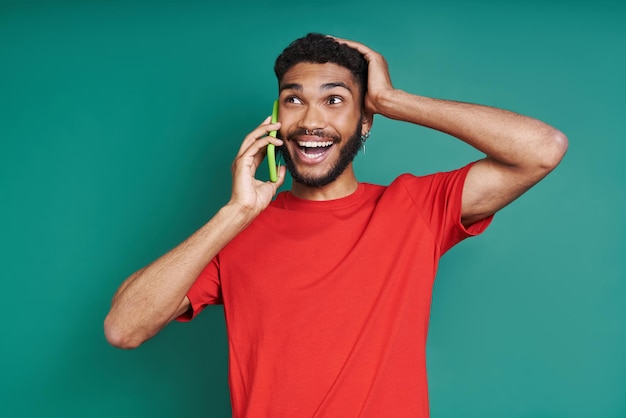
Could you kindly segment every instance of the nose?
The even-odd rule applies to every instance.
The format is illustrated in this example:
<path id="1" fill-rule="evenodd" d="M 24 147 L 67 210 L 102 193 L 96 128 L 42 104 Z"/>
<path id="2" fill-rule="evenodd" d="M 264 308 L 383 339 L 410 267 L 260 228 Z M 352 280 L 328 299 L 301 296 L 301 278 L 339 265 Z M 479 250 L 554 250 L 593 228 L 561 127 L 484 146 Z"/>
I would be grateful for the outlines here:
<path id="1" fill-rule="evenodd" d="M 324 129 L 326 126 L 323 110 L 314 105 L 308 105 L 304 111 L 301 119 L 299 125 L 300 128 L 309 130 Z"/>

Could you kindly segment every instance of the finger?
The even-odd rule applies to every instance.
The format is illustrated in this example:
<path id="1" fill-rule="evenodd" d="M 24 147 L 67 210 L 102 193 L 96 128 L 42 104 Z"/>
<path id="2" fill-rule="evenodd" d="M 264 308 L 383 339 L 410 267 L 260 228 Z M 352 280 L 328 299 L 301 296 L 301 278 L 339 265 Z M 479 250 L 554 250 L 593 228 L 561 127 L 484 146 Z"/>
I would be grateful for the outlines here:
<path id="1" fill-rule="evenodd" d="M 271 120 L 268 117 L 263 123 L 256 128 L 245 137 L 241 145 L 237 155 L 242 155 L 249 146 L 256 141 L 261 138 L 268 135 L 271 131 L 275 130 L 279 130 L 281 126 L 280 122 L 274 123 L 267 123 Z"/>
<path id="2" fill-rule="evenodd" d="M 263 138 L 263 139 L 256 141 L 262 143 L 260 144 L 255 143 L 252 152 L 254 152 L 253 157 L 253 164 L 255 168 L 259 167 L 267 155 L 267 150 L 269 143 L 273 144 L 277 147 L 283 146 L 283 141 L 279 139 L 268 136 Z M 256 152 L 253 150 L 257 148 L 259 149 Z"/>
<path id="3" fill-rule="evenodd" d="M 250 164 L 254 172 L 257 169 L 265 157 L 267 152 L 267 144 L 272 143 L 276 146 L 280 146 L 284 143 L 280 139 L 269 136 L 265 136 L 253 142 L 238 158 L 241 163 L 245 165 Z"/>
<path id="4" fill-rule="evenodd" d="M 257 137 L 261 135 L 261 134 L 256 133 L 261 127 L 269 123 L 271 119 L 271 116 L 267 116 L 260 125 L 247 135 L 246 136 L 242 142 L 242 143 L 238 152 L 238 155 L 242 154 L 244 150 L 248 147 L 250 143 L 254 141 Z"/>
<path id="5" fill-rule="evenodd" d="M 277 176 L 277 180 L 275 184 L 277 185 L 276 188 L 277 189 L 284 183 L 286 176 L 286 166 L 279 166 L 278 169 Z"/>
<path id="6" fill-rule="evenodd" d="M 352 48 L 356 49 L 358 51 L 362 54 L 367 58 L 373 54 L 378 54 L 374 50 L 358 42 L 337 37 L 330 35 L 326 35 L 336 40 L 337 42 L 345 44 Z"/>
<path id="7" fill-rule="evenodd" d="M 268 135 L 265 135 L 249 143 L 248 147 L 240 154 L 243 156 L 252 156 L 256 154 L 261 150 L 267 147 L 267 145 L 271 143 L 277 146 L 282 146 L 284 142 L 282 139 L 273 137 Z"/>
<path id="8" fill-rule="evenodd" d="M 269 181 L 265 183 L 269 185 L 273 188 L 272 194 L 275 195 L 280 187 L 282 186 L 285 180 L 286 174 L 286 167 L 282 166 L 280 166 L 277 173 L 277 178 L 276 182 L 273 182 Z"/>

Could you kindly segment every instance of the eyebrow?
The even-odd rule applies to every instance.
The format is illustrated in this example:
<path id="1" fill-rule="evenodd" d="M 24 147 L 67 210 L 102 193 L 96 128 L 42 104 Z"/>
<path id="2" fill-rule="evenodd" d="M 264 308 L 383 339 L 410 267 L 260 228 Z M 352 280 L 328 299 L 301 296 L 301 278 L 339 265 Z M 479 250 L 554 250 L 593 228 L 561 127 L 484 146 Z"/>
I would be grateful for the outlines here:
<path id="1" fill-rule="evenodd" d="M 332 89 L 337 87 L 341 87 L 347 89 L 351 94 L 352 92 L 351 88 L 347 84 L 343 82 L 338 81 L 336 82 L 331 82 L 322 84 L 319 89 L 321 92 Z M 290 83 L 288 84 L 281 85 L 279 91 L 288 90 L 294 90 L 299 92 L 303 92 L 303 85 L 296 83 Z"/>

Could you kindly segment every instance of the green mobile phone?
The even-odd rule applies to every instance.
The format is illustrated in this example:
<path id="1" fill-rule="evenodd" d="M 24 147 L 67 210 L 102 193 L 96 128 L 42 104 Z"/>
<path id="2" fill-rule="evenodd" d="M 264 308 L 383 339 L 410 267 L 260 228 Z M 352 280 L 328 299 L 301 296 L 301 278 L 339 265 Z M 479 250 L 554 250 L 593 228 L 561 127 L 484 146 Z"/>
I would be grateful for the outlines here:
<path id="1" fill-rule="evenodd" d="M 275 182 L 277 181 L 277 170 L 275 150 L 275 144 L 268 144 L 267 149 L 267 158 L 268 162 L 269 172 L 270 181 Z M 278 120 L 278 100 L 275 100 L 273 106 L 271 118 L 271 123 L 276 123 Z M 274 130 L 269 133 L 269 136 L 276 137 L 277 131 Z"/>

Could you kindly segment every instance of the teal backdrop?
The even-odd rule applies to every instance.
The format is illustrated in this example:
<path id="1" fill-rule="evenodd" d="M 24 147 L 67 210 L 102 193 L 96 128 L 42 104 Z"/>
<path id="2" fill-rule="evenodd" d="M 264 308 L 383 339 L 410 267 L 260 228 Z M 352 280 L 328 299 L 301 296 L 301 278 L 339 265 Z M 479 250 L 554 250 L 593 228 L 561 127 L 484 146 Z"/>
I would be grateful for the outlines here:
<path id="1" fill-rule="evenodd" d="M 274 58 L 291 40 L 313 30 L 363 42 L 387 57 L 395 86 L 420 95 L 493 105 L 536 117 L 563 130 L 571 143 L 563 163 L 544 181 L 500 213 L 484 235 L 461 244 L 445 255 L 435 284 L 427 353 L 432 417 L 595 417 L 626 417 L 626 314 L 625 139 L 626 7 L 622 1 L 321 1 L 314 2 L 233 0 L 229 2 L 0 1 L 0 230 L 2 337 L 0 348 L 0 417 L 228 417 L 227 342 L 221 307 L 209 308 L 191 324 L 174 324 L 135 351 L 115 350 L 104 341 L 102 323 L 115 290 L 128 275 L 170 249 L 207 221 L 230 196 L 230 164 L 242 138 L 270 113 L 277 86 L 272 69 Z M 424 173 L 455 168 L 482 156 L 460 141 L 424 128 L 377 117 L 365 154 L 356 157 L 359 180 L 385 184 L 402 172 Z"/>

